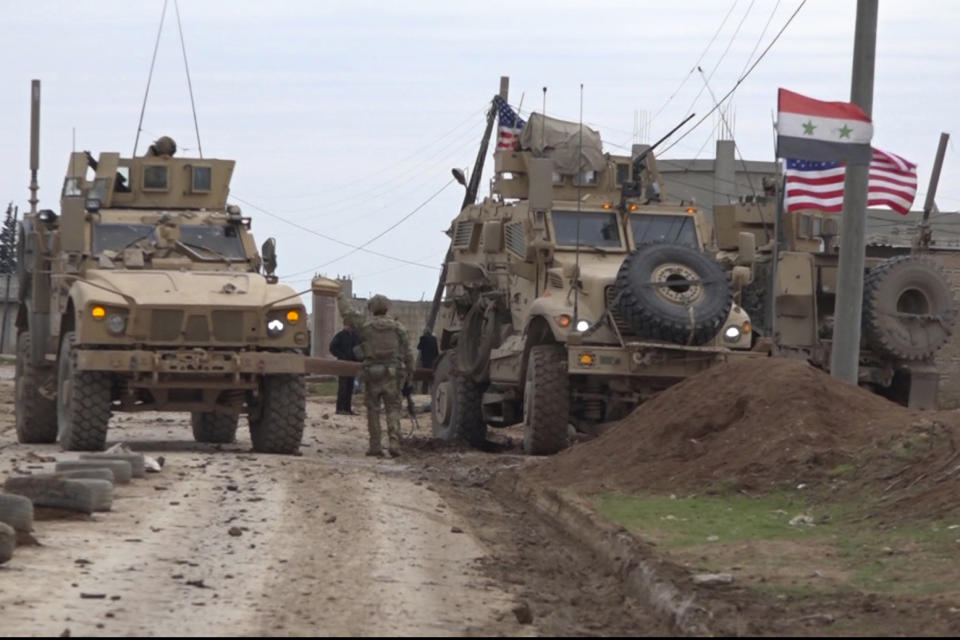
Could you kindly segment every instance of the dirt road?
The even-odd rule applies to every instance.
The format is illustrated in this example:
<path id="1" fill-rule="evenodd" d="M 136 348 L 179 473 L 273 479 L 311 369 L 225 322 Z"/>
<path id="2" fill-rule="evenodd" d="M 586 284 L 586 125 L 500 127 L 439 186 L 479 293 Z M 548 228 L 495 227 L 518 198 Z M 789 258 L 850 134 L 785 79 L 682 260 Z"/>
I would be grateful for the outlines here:
<path id="1" fill-rule="evenodd" d="M 188 416 L 151 414 L 121 415 L 112 419 L 109 440 L 166 459 L 163 471 L 118 488 L 113 510 L 87 519 L 39 521 L 35 533 L 42 546 L 19 547 L 13 560 L 0 568 L 0 635 L 177 635 L 660 635 L 668 631 L 622 593 L 615 577 L 597 574 L 596 562 L 527 514 L 523 505 L 501 504 L 486 487 L 490 475 L 500 467 L 526 463 L 522 456 L 436 448 L 420 433 L 413 434 L 404 457 L 394 461 L 365 458 L 364 418 L 335 416 L 325 398 L 311 398 L 302 457 L 252 455 L 244 422 L 235 446 L 198 445 L 192 441 Z M 37 457 L 75 458 L 53 446 L 25 446 L 14 443 L 11 381 L 5 370 L 0 378 L 0 479 L 16 472 L 40 472 L 53 466 Z M 519 623 L 528 608 L 533 622 Z"/>

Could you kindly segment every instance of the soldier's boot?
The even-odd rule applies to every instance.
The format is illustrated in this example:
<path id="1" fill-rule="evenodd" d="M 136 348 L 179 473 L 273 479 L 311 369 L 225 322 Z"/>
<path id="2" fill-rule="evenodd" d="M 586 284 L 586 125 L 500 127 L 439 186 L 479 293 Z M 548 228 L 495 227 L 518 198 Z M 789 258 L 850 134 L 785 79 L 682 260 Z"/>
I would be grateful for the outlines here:
<path id="1" fill-rule="evenodd" d="M 369 446 L 366 455 L 371 456 L 379 457 L 383 455 L 381 440 L 379 413 L 379 407 L 367 406 L 367 416 L 369 439 Z"/>
<path id="2" fill-rule="evenodd" d="M 387 412 L 388 448 L 389 455 L 395 458 L 401 456 L 400 439 L 400 428 L 399 409 Z"/>

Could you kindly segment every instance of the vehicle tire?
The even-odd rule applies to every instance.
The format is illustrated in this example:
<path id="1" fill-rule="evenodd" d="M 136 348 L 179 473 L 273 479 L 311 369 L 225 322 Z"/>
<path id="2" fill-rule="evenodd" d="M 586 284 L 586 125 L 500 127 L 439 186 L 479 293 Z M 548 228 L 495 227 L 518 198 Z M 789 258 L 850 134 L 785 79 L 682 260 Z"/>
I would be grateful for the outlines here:
<path id="1" fill-rule="evenodd" d="M 33 529 L 33 505 L 29 498 L 14 494 L 0 493 L 0 522 L 11 527 L 16 531 L 31 532 Z"/>
<path id="2" fill-rule="evenodd" d="M 116 484 L 130 484 L 132 476 L 132 466 L 127 460 L 101 459 L 81 459 L 79 460 L 63 460 L 55 463 L 54 471 L 58 473 L 63 472 L 70 472 L 74 474 L 81 471 L 107 471 L 110 475 L 104 479 L 109 479 Z M 99 477 L 95 474 L 88 477 Z M 82 476 L 70 475 L 73 477 L 84 477 Z"/>
<path id="3" fill-rule="evenodd" d="M 76 340 L 74 332 L 64 333 L 59 362 L 57 409 L 58 436 L 62 449 L 69 451 L 101 451 L 105 445 L 109 419 L 111 414 L 111 380 L 109 374 L 102 372 L 77 370 L 74 349 Z"/>
<path id="4" fill-rule="evenodd" d="M 569 389 L 565 348 L 560 345 L 539 345 L 532 347 L 528 358 L 524 390 L 524 433 L 523 446 L 525 453 L 532 455 L 549 455 L 566 448 L 569 444 L 568 427 L 570 406 Z"/>
<path id="5" fill-rule="evenodd" d="M 20 443 L 40 444 L 57 442 L 57 410 L 56 401 L 43 396 L 41 390 L 54 374 L 53 370 L 40 370 L 34 366 L 32 358 L 32 343 L 30 333 L 25 330 L 17 336 L 17 358 L 15 368 L 15 419 L 17 436 Z"/>
<path id="6" fill-rule="evenodd" d="M 0 522 L 0 564 L 3 564 L 12 559 L 16 545 L 16 532 L 12 527 Z"/>
<path id="7" fill-rule="evenodd" d="M 192 430 L 196 442 L 226 444 L 235 442 L 239 416 L 218 412 L 192 412 L 191 417 Z"/>
<path id="8" fill-rule="evenodd" d="M 135 453 L 111 452 L 100 452 L 98 453 L 86 453 L 79 456 L 81 460 L 92 461 L 120 461 L 125 462 L 130 466 L 132 478 L 141 478 L 145 476 L 146 470 L 145 458 L 143 454 Z"/>
<path id="9" fill-rule="evenodd" d="M 260 453 L 295 454 L 299 452 L 305 423 L 306 411 L 306 389 L 304 375 L 277 374 L 264 376 L 261 383 L 261 392 L 259 405 L 249 414 L 249 428 L 254 451 Z"/>
<path id="10" fill-rule="evenodd" d="M 65 478 L 54 474 L 43 474 L 30 476 L 16 476 L 7 478 L 3 487 L 6 492 L 23 496 L 31 500 L 35 507 L 44 507 L 76 511 L 88 514 L 94 510 L 95 498 L 93 489 L 82 480 Z"/>
<path id="11" fill-rule="evenodd" d="M 914 361 L 929 358 L 949 339 L 954 327 L 957 311 L 951 288 L 943 274 L 934 263 L 911 256 L 898 256 L 884 260 L 869 270 L 864 283 L 863 312 L 863 327 L 866 346 L 884 355 L 900 360 Z"/>
<path id="12" fill-rule="evenodd" d="M 114 484 L 108 480 L 101 479 L 81 478 L 71 478 L 70 481 L 82 483 L 89 491 L 91 496 L 92 510 L 100 512 L 105 511 L 110 511 L 112 507 L 114 492 Z"/>
<path id="13" fill-rule="evenodd" d="M 732 303 L 732 291 L 726 273 L 711 257 L 695 249 L 675 244 L 655 243 L 642 246 L 627 256 L 620 268 L 614 285 L 615 299 L 619 300 L 619 309 L 633 331 L 640 337 L 682 344 L 701 345 L 714 339 L 728 316 Z"/>
<path id="14" fill-rule="evenodd" d="M 486 431 L 487 427 L 482 414 L 482 387 L 474 381 L 455 372 L 456 349 L 441 355 L 436 365 L 430 388 L 431 402 L 431 421 L 434 438 L 447 442 L 463 441 L 474 447 L 482 447 L 486 441 Z"/>

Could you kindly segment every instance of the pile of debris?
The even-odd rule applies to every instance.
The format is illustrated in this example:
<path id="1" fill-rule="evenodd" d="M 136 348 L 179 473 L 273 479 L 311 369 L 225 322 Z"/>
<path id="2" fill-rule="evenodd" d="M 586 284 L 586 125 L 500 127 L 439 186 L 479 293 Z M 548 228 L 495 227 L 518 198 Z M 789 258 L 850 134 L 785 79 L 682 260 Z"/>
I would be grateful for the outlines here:
<path id="1" fill-rule="evenodd" d="M 550 485 L 574 487 L 583 492 L 617 491 L 684 495 L 735 491 L 748 494 L 801 487 L 833 497 L 869 495 L 865 508 L 878 508 L 880 517 L 939 517 L 960 511 L 953 497 L 960 468 L 953 438 L 960 438 L 956 412 L 914 412 L 849 383 L 840 382 L 802 361 L 776 358 L 758 358 L 720 365 L 670 388 L 609 428 L 599 437 L 553 457 L 525 472 Z"/>
<path id="2" fill-rule="evenodd" d="M 142 478 L 147 471 L 159 472 L 162 466 L 162 458 L 158 461 L 131 451 L 120 443 L 106 452 L 81 454 L 80 459 L 62 460 L 37 456 L 43 462 L 53 464 L 52 472 L 8 477 L 0 493 L 0 564 L 10 561 L 17 545 L 37 543 L 33 537 L 35 513 L 40 510 L 50 513 L 71 513 L 88 514 L 112 510 L 115 484 L 129 484 L 132 478 Z"/>

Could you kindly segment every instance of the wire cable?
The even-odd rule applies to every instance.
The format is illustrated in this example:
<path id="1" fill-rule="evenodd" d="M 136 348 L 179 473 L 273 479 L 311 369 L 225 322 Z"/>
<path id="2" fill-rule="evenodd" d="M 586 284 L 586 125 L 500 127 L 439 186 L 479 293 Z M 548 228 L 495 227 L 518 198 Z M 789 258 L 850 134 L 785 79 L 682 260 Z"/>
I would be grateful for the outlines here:
<path id="1" fill-rule="evenodd" d="M 231 198 L 248 206 L 266 215 L 281 221 L 289 225 L 316 236 L 334 243 L 363 251 L 367 253 L 406 264 L 439 271 L 438 267 L 400 258 L 368 249 L 359 247 L 358 245 L 352 244 L 322 233 L 271 212 L 232 193 Z"/>
<path id="2" fill-rule="evenodd" d="M 651 124 L 667 105 L 674 99 L 701 62 L 723 28 L 726 22 L 739 2 L 739 0 L 734 0 L 733 3 L 711 39 L 687 74 L 685 75 L 680 84 L 659 109 L 654 114 L 650 119 Z"/>
<path id="3" fill-rule="evenodd" d="M 199 130 L 191 79 L 187 58 L 186 50 L 178 4 L 178 0 L 174 0 L 175 11 L 183 56 L 188 87 L 198 147 L 199 157 L 203 159 L 202 146 L 200 140 Z"/>
<path id="4" fill-rule="evenodd" d="M 758 58 L 742 76 L 738 79 L 734 85 L 717 103 L 717 104 L 686 132 L 661 152 L 661 154 L 665 153 L 681 141 L 688 135 L 694 131 L 700 124 L 723 104 L 736 90 L 740 85 L 752 72 L 763 59 L 789 26 L 805 5 L 808 0 L 801 0 L 800 4 L 784 25 Z"/>
<path id="5" fill-rule="evenodd" d="M 755 0 L 751 0 L 746 11 L 738 24 L 727 45 L 717 62 L 706 79 L 708 81 L 711 79 L 723 61 L 737 37 L 746 19 L 752 10 Z M 692 112 L 704 90 L 702 86 L 686 111 L 688 114 Z M 696 69 L 702 73 L 702 69 L 698 65 Z"/>
<path id="6" fill-rule="evenodd" d="M 136 152 L 144 116 L 156 58 L 159 46 L 168 0 L 164 0 L 157 36 L 149 70 L 147 83 L 139 120 L 132 157 L 136 157 Z"/>
<path id="7" fill-rule="evenodd" d="M 414 215 L 448 188 L 455 181 L 452 177 L 446 184 L 411 211 L 402 217 L 395 223 L 357 247 L 346 253 L 314 267 L 289 274 L 291 276 L 318 270 L 348 257 L 362 250 L 394 229 Z"/>

